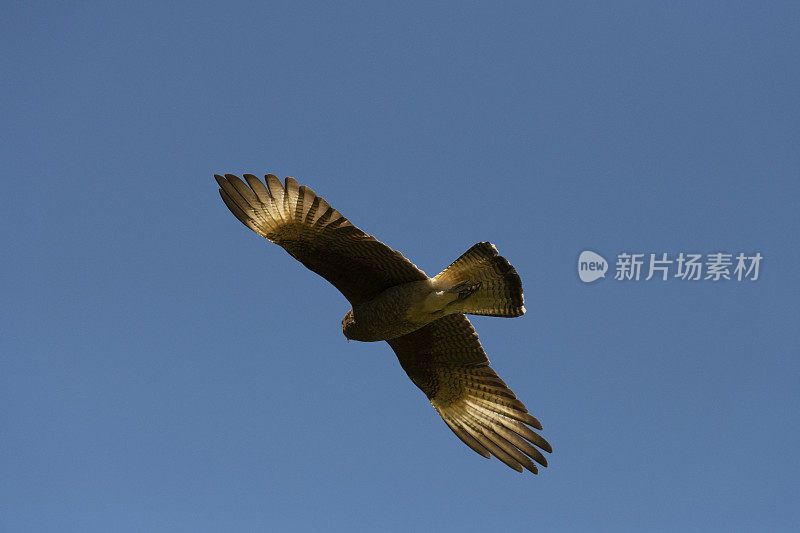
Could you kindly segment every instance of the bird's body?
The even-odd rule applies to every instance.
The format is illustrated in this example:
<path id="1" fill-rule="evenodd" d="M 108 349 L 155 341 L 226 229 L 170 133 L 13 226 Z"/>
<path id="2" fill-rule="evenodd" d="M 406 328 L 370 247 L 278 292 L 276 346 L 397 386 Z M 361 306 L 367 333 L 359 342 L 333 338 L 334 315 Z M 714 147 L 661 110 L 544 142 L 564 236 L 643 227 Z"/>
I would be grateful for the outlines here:
<path id="1" fill-rule="evenodd" d="M 429 279 L 400 284 L 386 289 L 373 299 L 355 304 L 342 320 L 343 332 L 348 339 L 366 342 L 389 340 L 412 332 L 430 323 L 434 319 L 426 310 L 425 303 L 434 298 L 436 293 Z"/>
<path id="2" fill-rule="evenodd" d="M 533 460 L 546 467 L 547 462 L 536 446 L 547 452 L 552 452 L 550 444 L 527 426 L 541 429 L 541 425 L 490 367 L 476 334 L 465 314 L 513 317 L 524 315 L 522 286 L 516 271 L 491 243 L 481 242 L 472 247 L 437 276 L 430 278 L 399 253 L 357 228 L 310 189 L 287 177 L 283 185 L 273 174 L 265 176 L 266 185 L 252 175 L 245 174 L 246 183 L 234 175 L 216 176 L 224 203 L 240 221 L 255 232 L 276 243 L 311 270 L 326 278 L 344 294 L 352 306 L 341 322 L 346 338 L 361 341 L 388 341 L 412 381 L 427 395 L 433 406 L 453 432 L 473 450 L 487 458 L 494 455 L 510 467 L 520 471 L 525 468 L 537 474 Z"/>

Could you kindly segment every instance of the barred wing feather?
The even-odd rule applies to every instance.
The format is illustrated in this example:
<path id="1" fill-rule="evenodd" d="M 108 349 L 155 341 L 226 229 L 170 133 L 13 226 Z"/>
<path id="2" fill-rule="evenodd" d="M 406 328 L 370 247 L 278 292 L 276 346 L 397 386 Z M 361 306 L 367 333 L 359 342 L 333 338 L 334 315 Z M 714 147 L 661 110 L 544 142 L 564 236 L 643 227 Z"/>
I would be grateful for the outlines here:
<path id="1" fill-rule="evenodd" d="M 266 184 L 251 174 L 244 174 L 245 181 L 232 174 L 215 175 L 223 201 L 239 221 L 256 233 L 279 245 L 308 268 L 328 280 L 353 304 L 371 299 L 387 288 L 402 283 L 427 279 L 425 274 L 401 254 L 359 229 L 306 186 L 300 186 L 292 177 L 287 177 L 283 185 L 274 174 L 265 175 Z"/>
<path id="2" fill-rule="evenodd" d="M 539 449 L 551 453 L 552 449 L 549 443 L 530 428 L 543 429 L 540 424 L 492 369 L 475 331 L 466 316 L 458 314 L 441 318 L 416 331 L 388 342 L 396 354 L 403 368 L 415 385 L 426 394 L 434 408 L 457 437 L 478 454 L 488 458 L 493 455 L 510 467 L 520 472 L 525 469 L 538 474 L 536 463 L 547 467 L 547 461 Z"/>

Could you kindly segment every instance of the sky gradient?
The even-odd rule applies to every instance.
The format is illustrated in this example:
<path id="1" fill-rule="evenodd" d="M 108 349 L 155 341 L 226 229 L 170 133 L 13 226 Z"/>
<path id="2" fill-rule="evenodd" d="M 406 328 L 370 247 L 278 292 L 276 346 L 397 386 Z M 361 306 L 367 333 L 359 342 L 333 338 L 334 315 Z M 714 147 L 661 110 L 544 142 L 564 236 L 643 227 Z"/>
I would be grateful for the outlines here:
<path id="1" fill-rule="evenodd" d="M 481 531 L 787 531 L 799 528 L 800 291 L 797 237 L 800 226 L 800 8 L 796 3 L 694 2 L 413 3 L 176 2 L 143 6 L 124 2 L 40 3 L 7 2 L 0 17 L 2 157 L 6 169 L 0 273 L 0 531 Z M 475 454 L 457 440 L 406 376 L 386 343 L 345 342 L 339 322 L 350 306 L 333 287 L 236 221 L 220 200 L 212 173 L 293 175 L 361 227 L 434 275 L 476 242 L 490 240 L 521 274 L 528 313 L 518 319 L 473 318 L 493 367 L 541 422 L 554 452 L 538 476 L 520 474 Z M 586 249 L 614 262 L 618 253 L 761 253 L 759 280 L 580 281 L 576 259 Z"/>

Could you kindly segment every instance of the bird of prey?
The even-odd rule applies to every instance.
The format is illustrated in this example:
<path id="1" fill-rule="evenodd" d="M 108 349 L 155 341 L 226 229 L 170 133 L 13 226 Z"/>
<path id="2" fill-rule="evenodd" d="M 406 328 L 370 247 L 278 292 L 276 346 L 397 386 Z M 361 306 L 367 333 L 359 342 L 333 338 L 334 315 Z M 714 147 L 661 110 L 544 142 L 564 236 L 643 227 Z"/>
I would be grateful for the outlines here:
<path id="1" fill-rule="evenodd" d="M 256 233 L 285 249 L 290 255 L 334 285 L 353 306 L 342 319 L 342 330 L 348 340 L 388 342 L 412 382 L 425 393 L 433 407 L 456 436 L 475 452 L 487 458 L 493 455 L 514 470 L 538 473 L 537 463 L 547 467 L 547 461 L 539 449 L 552 453 L 549 443 L 530 428 L 542 429 L 541 424 L 489 366 L 489 361 L 466 314 L 511 317 L 521 316 L 525 312 L 521 281 L 516 271 L 490 242 L 477 243 L 432 279 L 401 254 L 355 226 L 309 188 L 288 176 L 283 184 L 275 175 L 267 174 L 263 183 L 254 175 L 244 173 L 244 180 L 232 174 L 215 175 L 224 203 L 239 221 Z"/>

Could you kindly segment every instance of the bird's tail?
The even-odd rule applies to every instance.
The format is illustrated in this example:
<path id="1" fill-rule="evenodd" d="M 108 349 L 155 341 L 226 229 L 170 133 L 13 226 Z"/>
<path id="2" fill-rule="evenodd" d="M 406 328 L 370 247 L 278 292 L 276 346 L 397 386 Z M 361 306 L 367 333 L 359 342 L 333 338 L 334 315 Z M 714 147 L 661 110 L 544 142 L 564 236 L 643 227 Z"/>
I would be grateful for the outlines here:
<path id="1" fill-rule="evenodd" d="M 433 279 L 436 289 L 458 294 L 457 298 L 451 305 L 457 306 L 460 313 L 506 317 L 515 317 L 523 315 L 525 311 L 521 280 L 513 266 L 503 257 L 499 255 L 495 246 L 488 242 L 482 242 L 474 245 Z"/>

